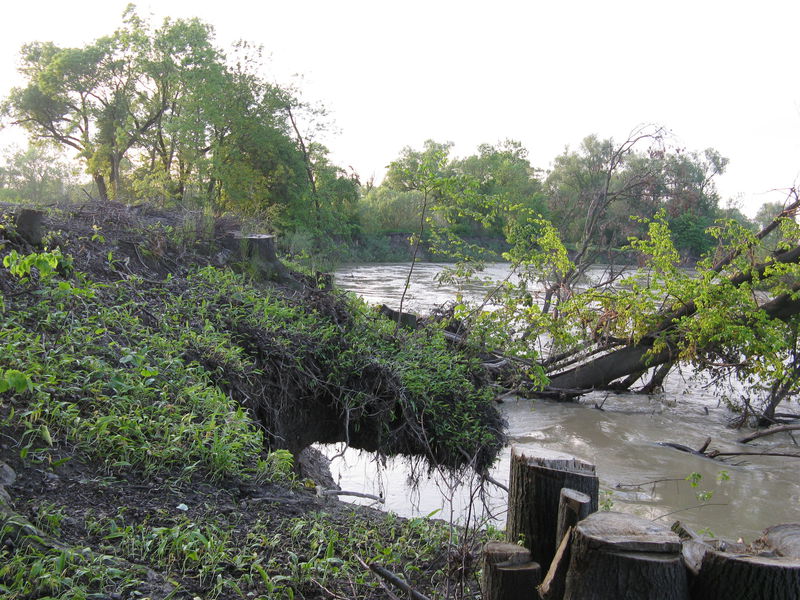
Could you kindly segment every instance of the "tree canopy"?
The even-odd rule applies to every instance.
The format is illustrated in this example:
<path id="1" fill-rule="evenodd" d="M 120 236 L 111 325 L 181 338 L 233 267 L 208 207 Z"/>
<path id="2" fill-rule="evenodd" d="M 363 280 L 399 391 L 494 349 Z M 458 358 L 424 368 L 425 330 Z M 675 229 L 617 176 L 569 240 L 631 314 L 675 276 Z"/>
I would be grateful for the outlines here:
<path id="1" fill-rule="evenodd" d="M 347 204 L 346 218 L 353 218 L 357 180 L 329 162 L 325 147 L 311 144 L 301 136 L 296 118 L 312 109 L 290 88 L 266 82 L 261 75 L 260 49 L 244 42 L 236 45 L 228 55 L 215 45 L 213 27 L 197 19 L 168 19 L 155 28 L 130 7 L 124 12 L 121 28 L 80 48 L 61 48 L 50 42 L 33 42 L 22 47 L 20 70 L 27 84 L 12 90 L 2 106 L 5 120 L 24 127 L 34 141 L 46 141 L 74 153 L 93 180 L 100 199 L 143 198 L 165 202 L 196 202 L 219 212 L 230 209 L 240 213 L 268 218 L 275 226 L 309 222 L 308 213 L 313 213 L 319 224 L 326 213 L 326 225 L 339 224 L 342 206 Z"/>

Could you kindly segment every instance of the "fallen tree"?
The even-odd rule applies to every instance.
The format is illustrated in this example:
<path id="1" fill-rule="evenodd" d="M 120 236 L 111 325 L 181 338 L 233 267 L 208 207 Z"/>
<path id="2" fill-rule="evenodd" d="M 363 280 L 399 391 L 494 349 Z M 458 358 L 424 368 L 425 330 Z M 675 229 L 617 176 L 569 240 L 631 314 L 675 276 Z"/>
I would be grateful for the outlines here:
<path id="1" fill-rule="evenodd" d="M 702 346 L 692 345 L 697 321 L 707 317 L 708 312 L 729 311 L 731 318 L 728 324 L 737 327 L 757 326 L 759 320 L 777 320 L 791 326 L 793 317 L 800 313 L 800 283 L 792 278 L 787 286 L 785 280 L 791 276 L 793 266 L 800 264 L 800 245 L 784 246 L 761 262 L 739 261 L 745 253 L 754 253 L 754 245 L 778 228 L 795 214 L 800 202 L 796 199 L 751 241 L 733 248 L 695 281 L 695 296 L 679 301 L 673 301 L 647 319 L 652 325 L 643 333 L 630 332 L 627 337 L 603 335 L 594 345 L 605 351 L 568 369 L 559 369 L 566 361 L 586 352 L 585 346 L 564 354 L 548 368 L 549 382 L 547 391 L 605 389 L 616 381 L 615 389 L 628 389 L 648 371 L 662 365 L 670 365 L 680 360 L 704 359 L 707 355 L 727 353 L 726 360 L 734 352 L 719 335 Z M 744 290 L 750 301 L 750 306 L 713 305 L 708 290 L 714 288 L 721 290 Z M 769 284 L 782 291 L 766 302 L 759 304 L 755 288 Z M 619 324 L 606 322 L 602 324 L 608 332 Z M 740 364 L 727 360 L 723 363 L 733 369 Z M 624 291 L 618 299 L 630 301 Z M 662 381 L 666 372 L 657 374 Z M 605 299 L 614 299 L 610 293 Z"/>

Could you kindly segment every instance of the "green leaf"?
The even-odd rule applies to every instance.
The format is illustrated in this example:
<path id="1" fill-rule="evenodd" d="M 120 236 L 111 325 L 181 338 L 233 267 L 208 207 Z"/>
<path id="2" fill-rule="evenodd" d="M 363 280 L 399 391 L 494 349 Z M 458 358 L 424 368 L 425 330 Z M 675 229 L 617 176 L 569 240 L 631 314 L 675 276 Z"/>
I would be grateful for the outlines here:
<path id="1" fill-rule="evenodd" d="M 26 374 L 14 369 L 6 371 L 3 378 L 6 384 L 6 389 L 11 388 L 17 393 L 21 393 L 33 389 L 32 383 L 30 379 Z"/>

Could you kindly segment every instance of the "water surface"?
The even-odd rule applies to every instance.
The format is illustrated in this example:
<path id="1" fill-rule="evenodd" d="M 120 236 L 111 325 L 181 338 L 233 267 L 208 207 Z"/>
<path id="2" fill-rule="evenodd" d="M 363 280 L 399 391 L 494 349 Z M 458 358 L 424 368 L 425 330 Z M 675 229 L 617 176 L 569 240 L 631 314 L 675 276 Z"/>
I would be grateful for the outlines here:
<path id="1" fill-rule="evenodd" d="M 501 405 L 511 442 L 565 452 L 596 465 L 603 497 L 614 509 L 630 512 L 669 525 L 677 519 L 720 536 L 752 540 L 768 525 L 800 521 L 800 459 L 759 456 L 742 457 L 722 462 L 694 456 L 657 444 L 666 440 L 698 449 L 707 437 L 712 437 L 711 447 L 720 451 L 781 452 L 800 453 L 790 434 L 779 434 L 745 445 L 735 442 L 749 432 L 728 428 L 732 415 L 717 392 L 707 389 L 687 371 L 673 373 L 666 382 L 664 392 L 650 397 L 633 394 L 592 393 L 575 403 L 510 399 Z M 471 502 L 469 485 L 454 491 L 448 478 L 436 475 L 409 482 L 409 465 L 405 459 L 392 459 L 379 466 L 372 455 L 349 449 L 333 461 L 332 470 L 343 489 L 383 495 L 386 508 L 406 517 L 436 513 L 440 518 L 463 517 Z M 405 264 L 347 266 L 336 273 L 336 286 L 356 292 L 371 303 L 398 307 L 409 265 Z M 458 291 L 473 299 L 479 298 L 487 286 L 472 285 L 462 289 L 437 284 L 436 277 L 443 265 L 417 263 L 404 307 L 421 312 L 453 299 Z M 503 524 L 506 499 L 501 489 L 490 486 L 489 508 L 496 522 Z M 507 447 L 492 470 L 493 477 L 507 485 L 510 451 Z M 489 264 L 488 274 L 498 280 L 507 274 L 506 264 Z M 692 473 L 700 474 L 695 488 L 685 479 Z M 328 449 L 329 455 L 337 454 L 340 449 Z M 711 498 L 697 497 L 709 491 Z"/>

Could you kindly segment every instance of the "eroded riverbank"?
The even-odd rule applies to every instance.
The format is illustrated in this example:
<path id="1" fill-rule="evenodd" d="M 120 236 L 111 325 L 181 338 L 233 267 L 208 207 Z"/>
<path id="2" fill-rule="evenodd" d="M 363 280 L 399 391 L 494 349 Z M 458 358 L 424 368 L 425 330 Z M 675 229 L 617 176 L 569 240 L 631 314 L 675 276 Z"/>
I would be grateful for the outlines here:
<path id="1" fill-rule="evenodd" d="M 731 452 L 798 452 L 790 434 L 780 434 L 745 446 L 735 442 L 747 433 L 727 427 L 733 414 L 726 407 L 720 392 L 710 389 L 687 373 L 673 375 L 667 380 L 663 394 L 652 395 L 592 393 L 578 403 L 519 400 L 506 401 L 501 408 L 509 424 L 509 441 L 566 452 L 596 465 L 607 503 L 612 503 L 615 510 L 631 511 L 643 517 L 667 523 L 680 518 L 697 529 L 706 529 L 717 535 L 750 540 L 771 524 L 796 521 L 800 510 L 800 479 L 797 474 L 800 461 L 794 458 L 745 456 L 723 462 L 702 458 L 657 444 L 670 441 L 698 449 L 711 436 L 713 449 Z M 422 477 L 417 486 L 408 482 L 408 468 L 400 458 L 389 462 L 383 471 L 368 456 L 349 451 L 334 461 L 333 470 L 343 488 L 385 495 L 386 508 L 408 516 L 429 514 L 435 510 L 446 519 L 451 509 L 447 496 L 452 495 L 446 481 Z M 339 270 L 336 277 L 337 286 L 358 293 L 372 303 L 385 303 L 397 307 L 408 265 L 364 265 Z M 422 263 L 416 267 L 410 291 L 412 309 L 422 311 L 453 298 L 456 288 L 438 286 L 435 279 L 442 266 Z M 505 497 L 501 490 L 493 488 L 489 504 L 499 523 L 504 522 Z M 509 452 L 507 448 L 491 473 L 500 482 L 507 482 Z M 453 500 L 453 514 L 463 515 L 469 495 L 463 487 Z M 489 274 L 496 278 L 504 276 L 504 265 L 490 265 Z M 480 285 L 461 291 L 474 297 L 482 291 Z"/>

